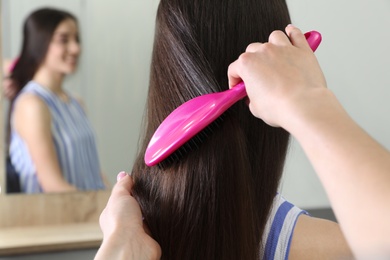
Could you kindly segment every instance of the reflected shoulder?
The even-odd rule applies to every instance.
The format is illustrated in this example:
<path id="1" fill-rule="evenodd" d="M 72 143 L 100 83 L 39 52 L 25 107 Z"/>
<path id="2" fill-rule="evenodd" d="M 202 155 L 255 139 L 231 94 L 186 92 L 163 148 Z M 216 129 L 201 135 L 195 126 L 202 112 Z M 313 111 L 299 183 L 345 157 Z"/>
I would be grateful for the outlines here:
<path id="1" fill-rule="evenodd" d="M 33 127 L 33 125 L 49 126 L 51 121 L 51 116 L 49 108 L 43 100 L 37 96 L 33 94 L 25 93 L 19 97 L 15 103 L 14 108 L 13 117 L 15 128 L 21 130 L 24 126 Z"/>

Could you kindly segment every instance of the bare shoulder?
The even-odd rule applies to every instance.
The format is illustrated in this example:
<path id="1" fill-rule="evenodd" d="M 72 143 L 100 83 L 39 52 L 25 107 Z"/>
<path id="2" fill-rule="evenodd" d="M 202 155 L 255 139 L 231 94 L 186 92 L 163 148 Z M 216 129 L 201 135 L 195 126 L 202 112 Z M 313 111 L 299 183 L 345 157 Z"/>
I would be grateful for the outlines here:
<path id="1" fill-rule="evenodd" d="M 301 259 L 299 260 L 308 259 L 353 259 L 353 256 L 339 225 L 335 222 L 323 219 L 311 217 L 306 215 L 301 215 L 297 221 L 290 248 L 289 259 Z"/>
<path id="2" fill-rule="evenodd" d="M 31 130 L 34 126 L 41 127 L 45 127 L 50 125 L 51 115 L 48 107 L 44 101 L 36 95 L 28 93 L 25 93 L 18 98 L 15 102 L 13 116 L 14 118 L 15 128 L 21 132 L 28 127 L 26 127 L 27 124 Z"/>
<path id="3" fill-rule="evenodd" d="M 49 113 L 49 111 L 48 107 L 44 101 L 39 97 L 33 94 L 27 93 L 25 93 L 19 97 L 15 103 L 14 110 L 15 114 L 32 114 L 38 112 L 39 112 L 38 115 L 42 113 Z"/>

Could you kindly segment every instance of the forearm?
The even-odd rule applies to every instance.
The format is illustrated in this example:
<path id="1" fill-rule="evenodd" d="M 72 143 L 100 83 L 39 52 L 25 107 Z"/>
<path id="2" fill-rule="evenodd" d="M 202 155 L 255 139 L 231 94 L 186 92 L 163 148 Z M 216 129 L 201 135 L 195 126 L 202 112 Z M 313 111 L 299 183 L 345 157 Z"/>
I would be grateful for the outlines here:
<path id="1" fill-rule="evenodd" d="M 69 184 L 66 184 L 62 185 L 58 185 L 50 187 L 44 188 L 43 189 L 45 193 L 55 193 L 68 192 L 77 191 L 77 189 L 76 187 Z"/>
<path id="2" fill-rule="evenodd" d="M 350 118 L 329 90 L 322 90 L 318 92 L 322 97 L 311 97 L 314 102 L 302 112 L 298 109 L 291 116 L 285 128 L 298 140 L 314 167 L 325 188 L 343 230 L 354 252 L 361 256 L 368 254 L 385 253 L 390 254 L 390 241 L 388 237 L 390 230 L 390 224 L 389 220 L 390 212 L 389 202 L 390 196 L 390 153 L 373 139 Z"/>
<path id="3" fill-rule="evenodd" d="M 43 192 L 48 193 L 62 192 L 66 192 L 77 191 L 77 188 L 66 181 L 63 177 L 59 176 L 54 176 L 50 175 L 46 174 L 48 175 L 43 176 L 47 178 L 40 178 L 40 183 L 43 190 Z"/>
<path id="4" fill-rule="evenodd" d="M 245 81 L 246 89 L 249 99 L 249 108 L 253 114 L 272 126 L 282 127 L 292 134 L 299 142 L 313 165 L 327 192 L 339 221 L 349 243 L 357 256 L 372 259 L 378 259 L 379 254 L 390 254 L 390 240 L 387 236 L 390 232 L 390 202 L 390 157 L 389 152 L 376 142 L 355 123 L 347 114 L 330 90 L 326 88 L 327 84 L 321 69 L 310 48 L 305 37 L 299 29 L 293 26 L 287 26 L 286 31 L 287 36 L 279 31 L 274 31 L 269 38 L 269 42 L 264 44 L 256 43 L 249 45 L 245 53 L 228 67 L 229 85 L 233 86 L 241 80 Z"/>
<path id="5" fill-rule="evenodd" d="M 121 236 L 112 235 L 104 239 L 102 244 L 95 257 L 95 260 L 115 259 L 138 260 L 155 260 L 159 259 L 159 251 L 151 247 L 148 247 L 146 243 L 143 243 L 142 235 L 129 236 L 129 234 L 125 234 Z"/>
<path id="6" fill-rule="evenodd" d="M 124 244 L 119 241 L 115 243 L 115 240 L 113 240 L 107 239 L 109 240 L 104 240 L 95 257 L 95 260 L 116 259 L 127 259 L 131 260 L 132 259 L 136 259 L 132 253 L 131 252 L 133 250 L 129 250 L 130 246 L 124 246 Z M 136 256 L 136 252 L 132 252 L 135 254 Z"/>

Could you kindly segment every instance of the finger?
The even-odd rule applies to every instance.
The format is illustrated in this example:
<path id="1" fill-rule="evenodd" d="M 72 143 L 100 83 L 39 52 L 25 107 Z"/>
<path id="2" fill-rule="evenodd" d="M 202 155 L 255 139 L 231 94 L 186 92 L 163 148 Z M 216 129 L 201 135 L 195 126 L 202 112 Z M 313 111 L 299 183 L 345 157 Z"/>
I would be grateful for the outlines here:
<path id="1" fill-rule="evenodd" d="M 279 30 L 276 30 L 271 33 L 269 37 L 269 43 L 271 43 L 275 45 L 290 45 L 291 43 L 286 34 L 283 32 Z"/>
<path id="2" fill-rule="evenodd" d="M 133 181 L 131 177 L 126 173 L 122 172 L 118 174 L 117 179 L 119 179 L 119 181 L 113 187 L 110 199 L 116 199 L 122 196 L 130 196 L 131 194 L 131 190 L 133 186 Z"/>
<path id="3" fill-rule="evenodd" d="M 247 48 L 246 47 L 246 52 L 255 52 L 259 50 L 263 44 L 258 42 L 254 43 L 249 44 Z"/>
<path id="4" fill-rule="evenodd" d="M 286 27 L 286 32 L 290 40 L 293 45 L 299 48 L 301 47 L 306 48 L 310 48 L 305 36 L 301 31 L 300 29 L 292 25 L 290 25 Z"/>
<path id="5" fill-rule="evenodd" d="M 117 178 L 117 182 L 118 182 L 128 174 L 124 171 L 120 171 L 122 172 L 118 173 Z"/>
<path id="6" fill-rule="evenodd" d="M 236 61 L 230 64 L 228 68 L 228 74 L 229 88 L 231 88 L 235 86 L 237 84 L 242 81 L 242 80 L 239 74 L 239 62 L 237 59 Z"/>

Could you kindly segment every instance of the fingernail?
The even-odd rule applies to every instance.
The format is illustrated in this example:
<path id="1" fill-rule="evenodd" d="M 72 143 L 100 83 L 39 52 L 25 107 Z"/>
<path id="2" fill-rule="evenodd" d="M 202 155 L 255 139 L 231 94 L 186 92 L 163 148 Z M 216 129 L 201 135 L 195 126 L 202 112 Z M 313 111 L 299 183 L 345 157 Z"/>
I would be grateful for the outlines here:
<path id="1" fill-rule="evenodd" d="M 119 181 L 127 175 L 128 174 L 124 171 L 122 171 L 118 173 L 117 177 L 117 181 Z"/>
<path id="2" fill-rule="evenodd" d="M 288 24 L 287 27 L 295 26 L 293 24 Z"/>

